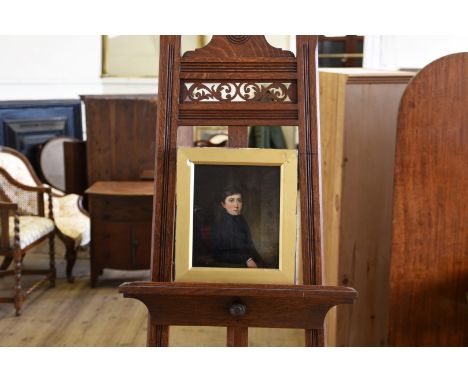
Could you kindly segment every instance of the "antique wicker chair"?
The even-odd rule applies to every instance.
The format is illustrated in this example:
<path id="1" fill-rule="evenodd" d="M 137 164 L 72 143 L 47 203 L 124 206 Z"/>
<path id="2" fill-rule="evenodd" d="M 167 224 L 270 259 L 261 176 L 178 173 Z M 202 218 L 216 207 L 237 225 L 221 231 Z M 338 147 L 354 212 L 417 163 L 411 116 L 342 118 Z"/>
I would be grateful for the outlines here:
<path id="1" fill-rule="evenodd" d="M 51 287 L 55 286 L 56 271 L 55 266 L 55 248 L 54 244 L 55 228 L 53 216 L 53 209 L 50 205 L 52 201 L 51 189 L 43 186 L 26 186 L 17 181 L 4 169 L 0 167 L 0 230 L 1 234 L 0 245 L 0 255 L 10 259 L 14 259 L 15 265 L 14 270 L 0 269 L 0 276 L 15 274 L 15 293 L 13 297 L 1 297 L 0 302 L 11 302 L 15 304 L 16 315 L 20 315 L 22 305 L 26 297 L 49 279 Z M 50 258 L 48 270 L 31 269 L 26 271 L 22 271 L 22 263 L 25 253 L 30 249 L 38 245 L 48 238 L 49 240 L 49 254 Z M 23 292 L 21 282 L 22 274 L 32 274 L 45 275 L 45 277 L 34 283 L 27 291 Z M 45 197 L 47 193 L 47 200 L 47 208 L 45 208 Z M 47 209 L 48 217 L 44 216 Z"/>
<path id="2" fill-rule="evenodd" d="M 66 273 L 69 282 L 73 282 L 72 270 L 76 260 L 77 250 L 85 248 L 89 245 L 90 239 L 90 221 L 88 213 L 81 206 L 81 196 L 74 194 L 69 194 L 65 195 L 60 191 L 52 188 L 53 203 L 52 203 L 57 235 L 65 245 L 65 257 L 67 262 Z M 0 146 L 0 168 L 3 168 L 22 184 L 30 186 L 44 186 L 37 175 L 26 157 L 18 151 L 8 147 Z M 13 258 L 8 256 L 0 266 L 0 269 L 7 269 Z"/>

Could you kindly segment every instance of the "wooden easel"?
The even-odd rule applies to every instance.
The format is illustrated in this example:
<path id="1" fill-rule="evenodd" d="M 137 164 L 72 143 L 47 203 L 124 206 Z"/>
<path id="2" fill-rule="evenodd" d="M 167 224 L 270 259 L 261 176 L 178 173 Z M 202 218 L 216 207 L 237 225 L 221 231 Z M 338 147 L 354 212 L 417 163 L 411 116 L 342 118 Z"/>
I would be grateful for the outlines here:
<path id="1" fill-rule="evenodd" d="M 352 288 L 322 286 L 321 202 L 320 197 L 320 152 L 317 122 L 316 73 L 316 36 L 296 36 L 297 55 L 271 46 L 263 36 L 214 36 L 208 45 L 180 56 L 181 36 L 162 36 L 160 46 L 159 100 L 156 139 L 156 159 L 151 282 L 124 283 L 119 289 L 127 297 L 137 298 L 147 305 L 149 311 L 148 346 L 168 346 L 169 325 L 202 325 L 227 327 L 227 346 L 248 346 L 248 327 L 305 328 L 306 346 L 324 346 L 323 321 L 328 310 L 337 304 L 352 303 L 358 293 Z M 247 147 L 247 125 L 272 125 L 299 126 L 299 167 L 301 222 L 301 242 L 303 285 L 266 285 L 173 283 L 173 264 L 175 220 L 176 147 L 178 126 L 196 126 L 228 125 L 229 147 Z M 244 101 L 234 102 L 215 86 L 220 83 L 227 84 Z M 202 97 L 207 97 L 213 102 L 204 102 L 193 90 L 193 84 L 204 89 Z M 252 92 L 247 96 L 242 90 L 243 85 L 251 86 Z M 242 307 L 247 309 L 242 315 Z"/>

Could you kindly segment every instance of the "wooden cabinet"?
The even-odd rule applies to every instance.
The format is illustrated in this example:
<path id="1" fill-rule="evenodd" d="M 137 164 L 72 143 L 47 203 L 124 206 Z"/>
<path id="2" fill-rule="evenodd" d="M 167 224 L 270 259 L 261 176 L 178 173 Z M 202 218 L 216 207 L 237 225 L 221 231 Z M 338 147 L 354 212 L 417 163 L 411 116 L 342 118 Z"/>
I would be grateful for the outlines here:
<path id="1" fill-rule="evenodd" d="M 387 344 L 389 278 L 391 245 L 394 160 L 398 106 L 402 95 L 413 73 L 371 71 L 360 69 L 321 69 L 319 74 L 320 94 L 320 116 L 322 168 L 323 236 L 325 272 L 326 285 L 353 286 L 359 293 L 359 299 L 352 305 L 341 305 L 327 315 L 327 345 L 348 346 L 377 346 Z"/>
<path id="2" fill-rule="evenodd" d="M 80 96 L 85 105 L 87 138 L 86 147 L 87 169 L 87 186 L 90 187 L 86 192 L 91 219 L 91 284 L 95 287 L 98 276 L 104 268 L 123 269 L 150 269 L 150 261 L 153 187 L 153 181 L 140 181 L 142 174 L 152 174 L 154 170 L 155 147 L 155 131 L 157 115 L 157 96 L 152 94 L 142 95 L 88 95 Z"/>
<path id="3" fill-rule="evenodd" d="M 87 146 L 87 159 L 88 187 L 99 181 L 118 181 L 139 180 L 142 171 L 154 168 L 154 159 L 155 131 L 157 115 L 157 95 L 147 94 L 149 95 L 87 95 L 81 96 L 85 106 L 86 116 Z"/>
<path id="4" fill-rule="evenodd" d="M 130 270 L 149 269 L 150 265 L 152 214 L 153 190 L 153 181 L 101 181 L 96 183 L 86 191 L 89 199 L 91 222 L 91 286 L 96 286 L 98 275 L 106 268 Z"/>

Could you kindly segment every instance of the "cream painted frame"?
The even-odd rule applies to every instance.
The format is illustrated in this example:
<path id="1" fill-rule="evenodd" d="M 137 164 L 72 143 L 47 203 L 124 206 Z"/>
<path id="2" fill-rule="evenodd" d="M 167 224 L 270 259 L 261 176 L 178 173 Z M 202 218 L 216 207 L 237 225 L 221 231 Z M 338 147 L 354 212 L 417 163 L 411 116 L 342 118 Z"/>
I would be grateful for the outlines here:
<path id="1" fill-rule="evenodd" d="M 198 148 L 179 148 L 177 154 L 177 173 L 176 196 L 177 205 L 176 220 L 175 267 L 175 282 L 207 282 L 230 283 L 276 284 L 288 284 L 293 285 L 295 281 L 296 243 L 297 159 L 297 150 L 254 149 Z M 217 165 L 280 166 L 280 179 L 279 256 L 279 269 L 247 268 L 192 267 L 194 176 L 194 167 L 199 164 Z"/>

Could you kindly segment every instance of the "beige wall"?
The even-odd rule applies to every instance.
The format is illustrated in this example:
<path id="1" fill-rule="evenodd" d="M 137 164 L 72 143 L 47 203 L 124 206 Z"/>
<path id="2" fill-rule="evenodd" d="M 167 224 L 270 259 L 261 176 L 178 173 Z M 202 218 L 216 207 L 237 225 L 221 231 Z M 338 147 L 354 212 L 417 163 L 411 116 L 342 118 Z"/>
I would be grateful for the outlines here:
<path id="1" fill-rule="evenodd" d="M 103 75 L 109 76 L 126 77 L 157 77 L 159 70 L 159 35 L 109 35 L 103 37 Z M 186 35 L 182 37 L 182 52 L 195 49 L 202 46 L 204 40 L 202 35 Z"/>

